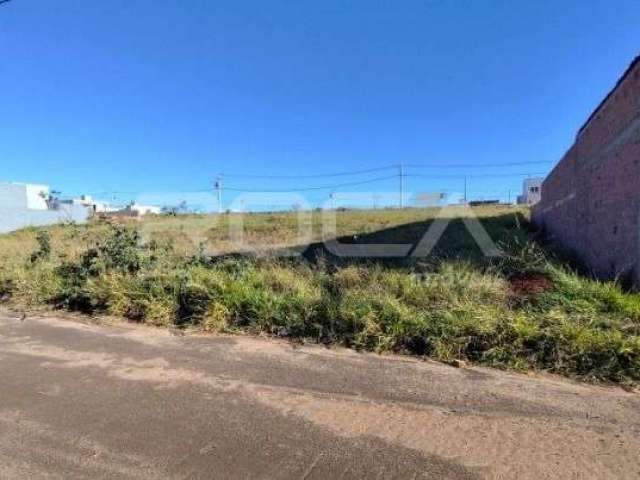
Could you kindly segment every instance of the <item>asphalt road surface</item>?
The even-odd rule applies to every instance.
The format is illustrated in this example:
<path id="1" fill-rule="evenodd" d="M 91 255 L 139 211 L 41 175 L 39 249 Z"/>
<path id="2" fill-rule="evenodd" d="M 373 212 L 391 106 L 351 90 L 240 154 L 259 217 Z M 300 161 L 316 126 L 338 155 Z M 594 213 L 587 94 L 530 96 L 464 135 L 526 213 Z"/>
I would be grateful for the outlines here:
<path id="1" fill-rule="evenodd" d="M 115 479 L 237 479 L 362 479 L 589 478 L 640 478 L 640 396 L 616 387 L 590 386 L 547 375 L 525 375 L 478 368 L 455 368 L 437 363 L 312 346 L 297 346 L 269 339 L 195 335 L 178 336 L 166 330 L 123 324 L 105 325 L 47 316 L 22 318 L 0 310 L 0 479 Z"/>

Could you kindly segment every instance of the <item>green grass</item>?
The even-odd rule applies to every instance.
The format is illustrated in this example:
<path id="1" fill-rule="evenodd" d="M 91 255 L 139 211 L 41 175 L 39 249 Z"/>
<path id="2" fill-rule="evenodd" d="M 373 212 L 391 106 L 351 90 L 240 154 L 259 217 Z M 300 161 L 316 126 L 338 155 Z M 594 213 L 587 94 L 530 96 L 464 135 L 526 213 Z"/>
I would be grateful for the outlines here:
<path id="1" fill-rule="evenodd" d="M 316 244 L 306 259 L 244 256 L 218 256 L 236 251 L 228 235 L 229 216 L 152 217 L 136 223 L 114 224 L 97 221 L 86 226 L 57 226 L 47 230 L 29 229 L 0 237 L 0 299 L 23 308 L 57 308 L 114 315 L 149 324 L 199 328 L 208 331 L 261 333 L 380 352 L 390 351 L 429 357 L 444 361 L 459 359 L 501 368 L 544 370 L 582 378 L 634 383 L 640 380 L 640 296 L 623 292 L 618 285 L 582 277 L 538 247 L 526 228 L 526 210 L 492 207 L 473 210 L 506 255 L 496 259 L 484 258 L 459 219 L 452 222 L 431 256 L 423 259 L 336 259 Z M 339 212 L 337 231 L 352 243 L 414 242 L 419 240 L 437 212 L 429 209 L 399 210 Z M 256 244 L 297 246 L 295 217 L 291 214 L 256 214 L 245 216 L 246 237 Z M 320 214 L 313 213 L 313 241 L 321 239 Z M 527 289 L 531 278 L 544 287 Z M 524 278 L 524 286 L 513 282 Z"/>

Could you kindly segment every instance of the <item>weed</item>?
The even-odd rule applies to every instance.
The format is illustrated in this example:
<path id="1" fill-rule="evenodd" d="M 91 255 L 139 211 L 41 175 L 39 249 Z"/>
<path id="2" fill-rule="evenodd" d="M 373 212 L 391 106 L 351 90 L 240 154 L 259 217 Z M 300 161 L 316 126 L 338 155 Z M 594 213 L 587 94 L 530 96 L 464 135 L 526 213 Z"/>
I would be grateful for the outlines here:
<path id="1" fill-rule="evenodd" d="M 0 303 L 3 303 L 9 301 L 15 288 L 15 281 L 9 278 L 2 278 L 0 281 Z"/>
<path id="2" fill-rule="evenodd" d="M 40 261 L 49 259 L 51 252 L 51 238 L 49 232 L 45 230 L 37 231 L 36 240 L 38 244 L 38 249 L 31 254 L 30 258 L 30 262 L 33 263 Z"/>
<path id="3" fill-rule="evenodd" d="M 211 296 L 209 290 L 202 285 L 191 283 L 179 285 L 177 296 L 177 301 L 176 324 L 182 326 L 189 324 L 197 325 L 201 323 L 203 318 L 207 314 L 211 300 Z"/>

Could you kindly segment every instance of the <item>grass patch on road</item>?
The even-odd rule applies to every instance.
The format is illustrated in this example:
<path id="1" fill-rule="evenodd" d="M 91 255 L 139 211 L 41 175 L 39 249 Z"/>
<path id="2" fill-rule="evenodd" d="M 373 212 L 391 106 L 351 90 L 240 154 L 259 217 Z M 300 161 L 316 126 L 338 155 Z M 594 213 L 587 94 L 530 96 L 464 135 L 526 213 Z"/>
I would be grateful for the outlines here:
<path id="1" fill-rule="evenodd" d="M 140 223 L 113 224 L 97 221 L 86 226 L 59 226 L 47 230 L 29 229 L 0 237 L 0 299 L 25 309 L 46 306 L 90 313 L 104 313 L 154 325 L 191 326 L 211 331 L 263 333 L 379 352 L 390 351 L 425 356 L 444 361 L 461 359 L 500 368 L 539 369 L 583 378 L 628 382 L 640 381 L 640 296 L 623 292 L 616 284 L 584 278 L 547 254 L 526 231 L 526 210 L 480 208 L 473 211 L 506 255 L 495 259 L 483 258 L 460 218 L 452 221 L 433 253 L 427 258 L 390 260 L 336 259 L 319 249 L 306 259 L 221 255 L 234 251 L 227 235 L 228 216 L 151 217 Z M 405 211 L 343 212 L 338 215 L 338 230 L 349 243 L 417 242 L 438 212 L 414 209 Z M 295 246 L 297 225 L 292 214 L 248 215 L 244 221 L 248 239 Z M 320 239 L 319 213 L 311 218 L 314 241 Z"/>

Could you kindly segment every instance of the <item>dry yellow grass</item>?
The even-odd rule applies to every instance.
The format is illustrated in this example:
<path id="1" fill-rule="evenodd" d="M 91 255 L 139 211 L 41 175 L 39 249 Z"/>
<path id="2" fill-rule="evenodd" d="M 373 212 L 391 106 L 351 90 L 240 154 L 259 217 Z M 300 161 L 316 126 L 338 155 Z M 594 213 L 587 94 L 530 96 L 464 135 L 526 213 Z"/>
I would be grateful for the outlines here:
<path id="1" fill-rule="evenodd" d="M 222 254 L 236 252 L 240 246 L 234 242 L 229 230 L 232 224 L 243 223 L 245 245 L 263 249 L 284 246 L 296 246 L 300 243 L 298 217 L 293 212 L 269 213 L 207 215 L 149 216 L 139 219 L 113 219 L 108 222 L 130 225 L 138 229 L 143 241 L 171 242 L 176 252 L 182 255 L 195 254 L 202 244 L 207 252 L 213 254 Z M 349 210 L 334 212 L 337 235 L 365 235 L 404 225 L 433 220 L 440 211 L 434 208 L 414 209 Z M 47 228 L 51 235 L 52 249 L 55 254 L 74 258 L 88 246 L 103 236 L 108 229 L 108 224 L 95 218 L 89 224 L 76 226 L 62 225 Z M 4 264 L 25 259 L 37 247 L 36 238 L 37 229 L 30 228 L 6 235 L 0 235 L 0 261 Z M 519 213 L 528 216 L 528 208 L 491 206 L 474 208 L 473 212 L 480 219 Z M 308 212 L 312 232 L 311 242 L 322 241 L 323 222 L 333 213 Z"/>

